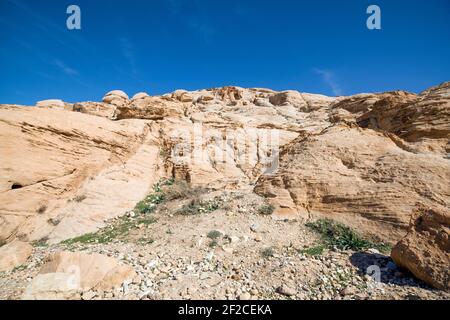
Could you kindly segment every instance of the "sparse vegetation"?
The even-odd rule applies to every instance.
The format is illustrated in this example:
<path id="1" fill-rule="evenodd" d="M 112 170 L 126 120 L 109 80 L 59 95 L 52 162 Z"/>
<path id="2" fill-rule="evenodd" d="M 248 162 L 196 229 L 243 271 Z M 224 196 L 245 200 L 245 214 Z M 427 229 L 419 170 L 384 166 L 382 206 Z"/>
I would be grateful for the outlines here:
<path id="1" fill-rule="evenodd" d="M 181 199 L 185 199 L 189 197 L 196 196 L 200 193 L 201 189 L 199 188 L 193 188 L 191 185 L 184 181 L 174 181 L 170 186 L 168 189 L 167 187 L 165 191 L 166 195 L 166 198 L 168 201 Z"/>
<path id="2" fill-rule="evenodd" d="M 16 267 L 12 270 L 12 273 L 22 271 L 27 269 L 27 266 L 25 265 L 21 265 Z"/>
<path id="3" fill-rule="evenodd" d="M 170 156 L 170 150 L 169 150 L 165 148 L 160 148 L 160 152 L 159 153 L 160 157 L 164 159 L 168 159 Z"/>
<path id="4" fill-rule="evenodd" d="M 152 213 L 156 208 L 156 206 L 162 203 L 167 199 L 166 194 L 163 189 L 164 186 L 171 186 L 175 183 L 173 179 L 166 180 L 162 180 L 153 186 L 154 192 L 148 195 L 135 206 L 135 212 L 141 214 L 145 214 Z"/>
<path id="5" fill-rule="evenodd" d="M 274 211 L 274 206 L 270 204 L 264 204 L 258 208 L 258 213 L 262 215 L 271 215 Z"/>
<path id="6" fill-rule="evenodd" d="M 331 248 L 335 247 L 341 250 L 350 250 L 359 251 L 371 248 L 375 248 L 383 252 L 388 252 L 390 249 L 390 245 L 383 243 L 376 243 L 365 239 L 353 230 L 346 226 L 328 219 L 321 219 L 314 222 L 307 223 L 306 226 L 318 233 L 321 237 L 322 245 L 325 247 Z"/>
<path id="7" fill-rule="evenodd" d="M 214 230 L 208 233 L 207 237 L 213 240 L 215 240 L 221 237 L 222 235 L 222 233 L 220 231 Z"/>
<path id="8" fill-rule="evenodd" d="M 153 192 L 135 206 L 134 212 L 138 217 L 130 216 L 130 215 L 121 217 L 120 219 L 111 225 L 104 228 L 95 233 L 91 233 L 63 241 L 62 244 L 69 245 L 79 243 L 87 244 L 92 243 L 108 243 L 114 240 L 119 240 L 124 238 L 129 232 L 131 230 L 143 225 L 149 225 L 156 222 L 156 219 L 148 214 L 152 213 L 158 205 L 169 199 L 174 199 L 186 196 L 188 193 L 189 185 L 179 182 L 178 182 L 173 179 L 169 179 L 165 180 L 162 180 L 154 185 Z M 137 243 L 149 243 L 154 240 L 150 239 L 140 240 Z M 173 191 L 175 186 L 179 187 L 176 192 Z M 206 210 L 211 210 L 211 207 L 206 207 Z M 200 207 L 195 209 L 201 210 Z"/>
<path id="9" fill-rule="evenodd" d="M 153 238 L 143 237 L 139 239 L 138 239 L 136 243 L 140 245 L 144 245 L 151 244 L 155 241 L 154 240 Z"/>
<path id="10" fill-rule="evenodd" d="M 218 246 L 218 244 L 217 240 L 213 240 L 209 243 L 209 247 L 212 248 L 214 248 Z"/>
<path id="11" fill-rule="evenodd" d="M 275 254 L 275 250 L 273 248 L 269 247 L 270 248 L 266 248 L 263 250 L 261 252 L 262 257 L 267 259 L 274 256 Z"/>
<path id="12" fill-rule="evenodd" d="M 46 205 L 42 205 L 38 208 L 37 212 L 38 214 L 42 214 L 46 212 L 47 208 L 47 207 Z"/>
<path id="13" fill-rule="evenodd" d="M 318 256 L 322 255 L 325 249 L 326 249 L 326 245 L 318 245 L 310 248 L 306 248 L 302 250 L 300 250 L 300 253 L 311 256 Z"/>
<path id="14" fill-rule="evenodd" d="M 87 198 L 86 195 L 80 195 L 76 196 L 73 200 L 75 202 L 79 203 L 83 201 Z"/>
<path id="15" fill-rule="evenodd" d="M 47 242 L 49 239 L 48 237 L 44 237 L 36 241 L 32 242 L 32 245 L 36 247 L 46 247 L 48 245 Z"/>
<path id="16" fill-rule="evenodd" d="M 188 215 L 186 216 L 213 212 L 219 208 L 219 204 L 217 200 L 216 199 L 205 201 L 200 201 L 197 199 L 192 199 L 189 204 L 185 205 L 180 209 L 176 211 L 176 214 L 181 215 Z"/>
<path id="17" fill-rule="evenodd" d="M 90 244 L 94 243 L 99 244 L 108 243 L 114 240 L 119 240 L 125 236 L 128 235 L 129 231 L 134 229 L 143 224 L 147 225 L 157 222 L 156 218 L 147 215 L 143 215 L 135 218 L 125 216 L 120 218 L 119 221 L 96 232 L 87 234 L 77 237 L 63 241 L 62 244 L 68 245 L 77 244 Z"/>

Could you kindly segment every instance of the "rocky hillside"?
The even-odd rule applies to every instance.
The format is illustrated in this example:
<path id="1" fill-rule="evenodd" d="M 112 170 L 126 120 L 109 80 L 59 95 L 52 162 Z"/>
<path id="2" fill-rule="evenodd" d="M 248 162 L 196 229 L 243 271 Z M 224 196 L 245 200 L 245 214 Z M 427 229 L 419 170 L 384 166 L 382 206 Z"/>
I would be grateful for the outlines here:
<path id="1" fill-rule="evenodd" d="M 270 89 L 227 87 L 189 92 L 181 90 L 158 97 L 139 92 L 130 99 L 126 93 L 116 90 L 105 95 L 102 102 L 67 103 L 60 100 L 41 101 L 34 106 L 0 105 L 0 269 L 0 286 L 5 298 L 95 298 L 278 298 L 282 297 L 332 299 L 343 297 L 377 298 L 448 297 L 450 278 L 450 86 L 449 81 L 418 94 L 401 91 L 340 97 L 330 97 L 293 91 L 276 92 Z M 381 269 L 378 291 L 367 285 L 368 267 Z M 66 285 L 75 264 L 80 282 L 75 287 Z M 91 274 L 85 266 L 96 263 L 108 273 Z M 203 285 L 210 289 L 190 292 L 185 289 Z M 397 244 L 391 261 L 389 247 Z M 443 291 L 434 291 L 420 280 Z"/>

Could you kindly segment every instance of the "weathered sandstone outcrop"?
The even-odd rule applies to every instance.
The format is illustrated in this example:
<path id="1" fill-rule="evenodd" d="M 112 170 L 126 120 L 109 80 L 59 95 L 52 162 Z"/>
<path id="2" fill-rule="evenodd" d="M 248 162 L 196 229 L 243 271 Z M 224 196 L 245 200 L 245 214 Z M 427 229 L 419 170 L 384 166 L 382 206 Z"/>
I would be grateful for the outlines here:
<path id="1" fill-rule="evenodd" d="M 73 105 L 73 111 L 87 114 L 97 116 L 104 117 L 110 119 L 114 119 L 116 114 L 116 111 L 117 107 L 111 104 L 102 103 L 94 102 L 80 102 Z"/>
<path id="2" fill-rule="evenodd" d="M 140 93 L 136 93 L 132 98 L 132 101 L 137 100 L 148 97 L 150 96 L 145 92 L 138 92 Z"/>
<path id="3" fill-rule="evenodd" d="M 67 104 L 63 101 L 59 99 L 49 99 L 51 100 L 46 100 L 40 101 L 36 103 L 36 107 L 42 108 L 59 109 L 64 109 L 71 110 L 71 108 L 70 104 Z"/>
<path id="4" fill-rule="evenodd" d="M 121 264 L 116 259 L 98 254 L 89 254 L 66 252 L 59 252 L 48 257 L 48 261 L 41 269 L 40 273 L 28 286 L 22 298 L 26 300 L 42 299 L 71 299 L 78 291 L 85 291 L 93 289 L 98 290 L 108 290 L 119 287 L 126 281 L 131 281 L 137 275 L 131 266 Z"/>
<path id="5" fill-rule="evenodd" d="M 439 289 L 450 291 L 450 212 L 447 210 L 434 210 L 420 205 L 413 214 L 407 236 L 402 239 L 393 249 L 391 255 L 396 264 L 411 271 L 416 277 L 424 281 L 430 285 Z"/>
<path id="6" fill-rule="evenodd" d="M 84 102 L 74 104 L 73 108 L 33 108 L 5 105 L 0 107 L 0 239 L 9 242 L 18 239 L 27 242 L 43 240 L 53 243 L 97 230 L 105 225 L 105 220 L 123 215 L 145 196 L 153 184 L 163 176 L 186 180 L 194 184 L 218 190 L 228 189 L 253 190 L 275 206 L 273 217 L 280 219 L 326 217 L 341 221 L 361 231 L 394 243 L 404 237 L 413 210 L 418 202 L 437 212 L 447 212 L 450 205 L 450 144 L 450 83 L 445 83 L 417 95 L 402 91 L 334 98 L 294 91 L 279 92 L 260 88 L 246 89 L 233 86 L 193 91 L 180 90 L 161 96 L 149 96 L 142 92 L 130 99 L 122 90 L 107 93 L 102 102 Z"/>
<path id="7" fill-rule="evenodd" d="M 120 90 L 114 90 L 109 92 L 104 96 L 102 101 L 105 103 L 111 104 L 117 106 L 123 106 L 128 104 L 129 103 L 129 99 L 128 95 L 124 92 Z"/>
<path id="8" fill-rule="evenodd" d="M 16 240 L 0 247 L 0 272 L 9 271 L 24 264 L 32 252 L 32 247 L 30 244 Z"/>
<path id="9" fill-rule="evenodd" d="M 16 238 L 30 242 L 45 238 L 55 242 L 96 230 L 104 224 L 104 220 L 122 215 L 144 197 L 147 191 L 158 178 L 157 162 L 158 152 L 158 141 L 150 124 L 140 120 L 126 120 L 114 122 L 104 118 L 64 110 L 42 109 L 23 107 L 1 106 L 0 111 L 0 152 L 2 156 L 0 160 L 0 239 L 10 241 Z"/>
<path id="10" fill-rule="evenodd" d="M 117 106 L 115 117 L 117 120 L 128 119 L 162 120 L 166 117 L 173 116 L 182 116 L 184 111 L 183 106 L 171 100 L 158 97 L 152 97 L 149 96 L 138 99 L 134 99 L 131 103 Z"/>

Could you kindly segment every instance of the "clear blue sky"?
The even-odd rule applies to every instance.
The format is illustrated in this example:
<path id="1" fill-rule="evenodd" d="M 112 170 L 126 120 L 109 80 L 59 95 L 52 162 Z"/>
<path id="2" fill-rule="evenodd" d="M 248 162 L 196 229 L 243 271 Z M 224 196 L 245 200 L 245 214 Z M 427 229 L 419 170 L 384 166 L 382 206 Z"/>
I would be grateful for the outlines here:
<path id="1" fill-rule="evenodd" d="M 182 88 L 190 90 L 227 85 L 247 87 L 265 87 L 277 90 L 289 89 L 330 95 L 402 89 L 417 92 L 450 79 L 450 0 L 411 1 L 401 0 L 290 1 L 240 0 L 69 0 L 0 0 L 0 103 L 33 104 L 40 99 L 58 98 L 71 102 L 101 99 L 105 92 L 115 89 L 121 89 L 132 95 L 138 91 L 159 94 Z M 382 12 L 382 30 L 371 31 L 366 28 L 366 8 L 371 4 L 380 5 Z M 71 31 L 66 28 L 66 10 L 69 4 L 79 4 L 82 14 L 82 30 Z"/>

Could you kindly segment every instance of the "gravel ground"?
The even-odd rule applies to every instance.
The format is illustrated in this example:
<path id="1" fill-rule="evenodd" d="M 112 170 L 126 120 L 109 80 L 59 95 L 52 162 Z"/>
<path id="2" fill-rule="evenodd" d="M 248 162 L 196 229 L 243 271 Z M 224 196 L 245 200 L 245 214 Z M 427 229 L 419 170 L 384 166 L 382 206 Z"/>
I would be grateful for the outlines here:
<path id="1" fill-rule="evenodd" d="M 125 236 L 108 243 L 81 243 L 36 247 L 27 264 L 7 273 L 0 274 L 0 299 L 19 299 L 28 283 L 37 275 L 48 253 L 64 250 L 101 253 L 117 258 L 133 266 L 139 276 L 131 283 L 125 283 L 121 288 L 107 292 L 80 292 L 78 298 L 86 300 L 99 299 L 256 299 L 450 299 L 449 293 L 432 289 L 397 268 L 390 258 L 374 249 L 358 252 L 333 249 L 324 251 L 321 255 L 313 256 L 301 253 L 302 249 L 315 245 L 320 238 L 305 226 L 306 220 L 286 221 L 275 221 L 270 216 L 258 214 L 258 209 L 264 204 L 264 200 L 251 192 L 208 192 L 201 196 L 205 199 L 216 199 L 220 204 L 218 210 L 191 216 L 174 214 L 187 200 L 178 200 L 160 205 L 152 215 L 156 218 L 155 222 L 147 225 L 143 224 L 133 227 Z"/>

